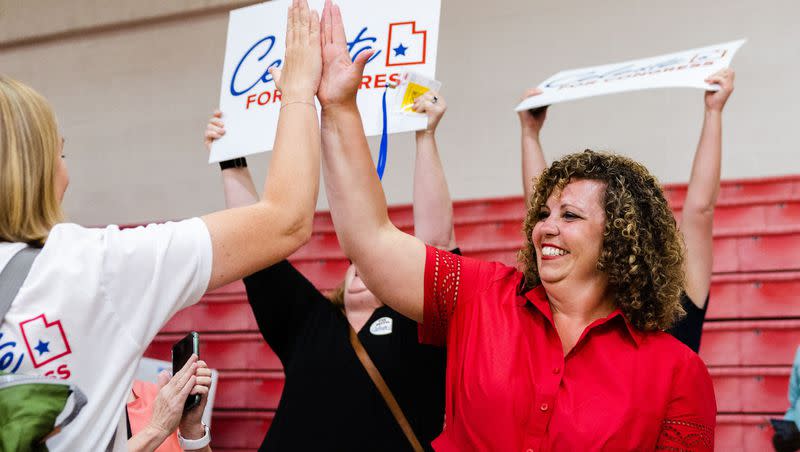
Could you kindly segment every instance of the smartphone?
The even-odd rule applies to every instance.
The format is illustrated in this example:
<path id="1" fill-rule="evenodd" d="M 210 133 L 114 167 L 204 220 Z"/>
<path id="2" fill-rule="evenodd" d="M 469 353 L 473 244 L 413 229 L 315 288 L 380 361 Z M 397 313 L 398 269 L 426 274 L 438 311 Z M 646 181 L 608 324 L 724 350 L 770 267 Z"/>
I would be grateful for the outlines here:
<path id="1" fill-rule="evenodd" d="M 183 338 L 174 344 L 172 348 L 172 361 L 173 373 L 178 372 L 186 363 L 193 353 L 200 357 L 199 342 L 199 333 L 192 331 Z M 184 411 L 187 411 L 199 405 L 202 397 L 198 394 L 190 394 L 184 404 Z"/>

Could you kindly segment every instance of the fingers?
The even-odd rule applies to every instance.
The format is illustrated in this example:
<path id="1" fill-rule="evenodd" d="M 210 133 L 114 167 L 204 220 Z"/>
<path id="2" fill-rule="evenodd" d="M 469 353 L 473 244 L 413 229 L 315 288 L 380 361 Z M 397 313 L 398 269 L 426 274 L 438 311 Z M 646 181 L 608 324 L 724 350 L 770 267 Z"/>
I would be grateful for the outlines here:
<path id="1" fill-rule="evenodd" d="M 196 377 L 192 374 L 189 379 L 181 386 L 178 395 L 178 400 L 185 401 L 195 387 L 196 385 Z"/>
<path id="2" fill-rule="evenodd" d="M 340 9 L 338 5 L 333 4 L 331 13 L 332 17 L 332 37 L 333 43 L 339 46 L 346 46 L 347 42 L 342 18 Z"/>
<path id="3" fill-rule="evenodd" d="M 190 386 L 191 390 L 187 395 L 198 395 L 205 396 L 209 393 L 210 389 L 210 383 L 208 384 L 196 384 L 192 387 L 191 388 Z"/>
<path id="4" fill-rule="evenodd" d="M 729 68 L 725 68 L 713 74 L 704 80 L 707 83 L 713 83 L 723 85 L 727 85 L 732 83 L 735 77 L 735 72 Z"/>
<path id="5" fill-rule="evenodd" d="M 277 67 L 269 67 L 268 71 L 272 77 L 277 89 L 280 90 L 281 88 L 281 83 L 282 69 L 281 69 Z"/>
<path id="6" fill-rule="evenodd" d="M 298 23 L 297 21 L 298 28 L 298 32 L 306 38 L 307 38 L 310 28 L 310 13 L 308 5 L 306 0 L 298 0 Z"/>
<path id="7" fill-rule="evenodd" d="M 323 46 L 333 42 L 332 37 L 332 6 L 330 0 L 326 0 L 324 6 L 322 14 L 321 30 L 322 34 L 321 38 Z"/>
<path id="8" fill-rule="evenodd" d="M 198 358 L 196 354 L 192 354 L 191 356 L 184 366 L 174 375 L 170 382 L 172 384 L 179 388 L 183 387 L 189 379 L 194 377 L 194 373 L 197 366 L 196 362 Z"/>
<path id="9" fill-rule="evenodd" d="M 320 20 L 319 13 L 315 10 L 311 12 L 309 24 L 309 42 L 312 44 L 320 44 Z"/>
<path id="10" fill-rule="evenodd" d="M 289 6 L 287 14 L 286 44 L 287 49 L 291 48 L 294 44 L 294 3 L 297 2 L 293 0 L 293 4 Z"/>
<path id="11" fill-rule="evenodd" d="M 195 373 L 196 378 L 194 387 L 191 392 L 191 394 L 199 394 L 204 395 L 208 393 L 212 382 L 212 372 L 204 361 L 198 361 Z"/>
<path id="12" fill-rule="evenodd" d="M 427 102 L 424 101 L 422 97 L 418 97 L 414 102 L 412 106 L 412 110 L 417 113 L 426 113 L 427 111 Z"/>
<path id="13" fill-rule="evenodd" d="M 528 88 L 524 93 L 521 99 L 522 100 L 542 93 L 542 90 L 538 88 Z"/>
<path id="14" fill-rule="evenodd" d="M 374 54 L 376 50 L 365 50 L 358 54 L 355 61 L 353 62 L 357 69 L 359 74 L 363 74 L 364 68 L 368 61 Z"/>
<path id="15" fill-rule="evenodd" d="M 167 385 L 169 382 L 171 377 L 169 372 L 167 370 L 163 370 L 158 374 L 157 379 L 157 384 L 159 388 L 160 389 Z"/>
<path id="16" fill-rule="evenodd" d="M 210 125 L 209 127 L 205 133 L 205 137 L 206 141 L 213 141 L 219 139 L 225 134 L 225 130 L 221 128 L 214 128 L 212 129 Z"/>

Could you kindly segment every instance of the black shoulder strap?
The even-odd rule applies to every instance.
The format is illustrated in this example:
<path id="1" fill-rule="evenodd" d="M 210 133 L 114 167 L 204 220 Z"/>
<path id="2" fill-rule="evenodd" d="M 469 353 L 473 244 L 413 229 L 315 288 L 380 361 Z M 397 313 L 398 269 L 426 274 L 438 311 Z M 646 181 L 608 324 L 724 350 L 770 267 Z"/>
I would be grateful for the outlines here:
<path id="1" fill-rule="evenodd" d="M 42 249 L 27 246 L 15 254 L 0 273 L 0 324 L 8 311 L 21 286 L 27 277 L 34 261 Z"/>

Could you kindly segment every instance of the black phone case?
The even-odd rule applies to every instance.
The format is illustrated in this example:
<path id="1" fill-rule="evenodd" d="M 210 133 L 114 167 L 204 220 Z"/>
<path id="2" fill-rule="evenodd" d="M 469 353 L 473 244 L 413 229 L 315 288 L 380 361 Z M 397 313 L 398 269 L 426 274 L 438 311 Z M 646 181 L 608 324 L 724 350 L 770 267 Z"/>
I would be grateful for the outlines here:
<path id="1" fill-rule="evenodd" d="M 173 374 L 181 369 L 185 365 L 192 353 L 199 355 L 199 334 L 193 331 L 173 345 L 172 350 L 172 354 Z M 189 395 L 186 400 L 184 406 L 184 411 L 187 411 L 199 405 L 202 397 L 198 394 L 193 395 Z"/>

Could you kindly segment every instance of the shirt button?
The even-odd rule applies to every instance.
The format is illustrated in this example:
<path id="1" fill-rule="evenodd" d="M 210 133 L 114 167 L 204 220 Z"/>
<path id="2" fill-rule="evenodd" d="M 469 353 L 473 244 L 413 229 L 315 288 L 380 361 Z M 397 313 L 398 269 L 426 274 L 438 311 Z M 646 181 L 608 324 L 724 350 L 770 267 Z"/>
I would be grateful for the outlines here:
<path id="1" fill-rule="evenodd" d="M 532 448 L 531 450 L 530 448 L 525 451 L 527 452 L 534 452 Z"/>
<path id="2" fill-rule="evenodd" d="M 550 406 L 546 403 L 544 403 L 540 406 L 540 410 L 543 412 L 544 412 L 548 411 L 549 407 Z"/>
<path id="3" fill-rule="evenodd" d="M 560 368 L 558 367 L 554 367 L 553 370 L 553 374 L 559 374 L 560 372 Z"/>

